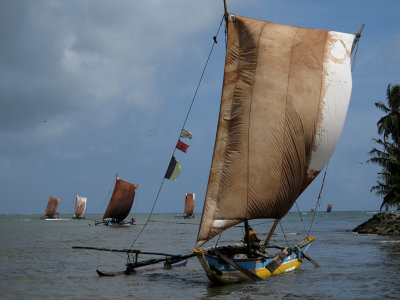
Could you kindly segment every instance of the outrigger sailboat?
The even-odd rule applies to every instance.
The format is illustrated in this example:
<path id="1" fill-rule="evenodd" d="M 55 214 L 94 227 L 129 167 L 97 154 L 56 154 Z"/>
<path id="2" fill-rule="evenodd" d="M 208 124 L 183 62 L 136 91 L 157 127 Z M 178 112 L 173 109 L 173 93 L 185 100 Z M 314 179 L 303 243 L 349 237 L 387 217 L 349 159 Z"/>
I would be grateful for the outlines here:
<path id="1" fill-rule="evenodd" d="M 318 266 L 305 252 L 315 238 L 309 236 L 290 248 L 270 244 L 270 240 L 279 222 L 289 211 L 297 199 L 324 167 L 333 153 L 343 128 L 351 92 L 351 50 L 356 37 L 351 34 L 297 27 L 256 20 L 229 14 L 226 10 L 227 44 L 223 91 L 214 153 L 195 252 L 210 281 L 225 283 L 251 279 L 258 280 L 269 276 L 298 269 L 305 258 Z M 203 244 L 228 228 L 243 222 L 248 233 L 248 221 L 262 218 L 274 219 L 274 223 L 263 245 L 253 248 L 249 239 L 243 246 L 211 247 L 201 250 Z M 280 252 L 270 254 L 264 250 L 275 248 Z"/>
<path id="2" fill-rule="evenodd" d="M 60 198 L 55 198 L 57 197 L 50 196 L 49 199 L 46 209 L 43 216 L 40 218 L 45 219 L 58 219 L 59 217 L 58 213 L 57 215 L 57 210 L 60 200 Z"/>
<path id="3" fill-rule="evenodd" d="M 228 13 L 226 2 L 224 0 L 227 39 L 224 78 L 218 125 L 212 162 L 200 225 L 194 254 L 174 255 L 162 253 L 150 253 L 165 256 L 165 258 L 138 261 L 139 254 L 151 254 L 131 248 L 124 250 L 105 249 L 89 247 L 74 247 L 79 248 L 124 252 L 128 254 L 127 270 L 120 272 L 97 272 L 102 276 L 106 275 L 133 274 L 142 266 L 163 262 L 170 265 L 196 255 L 207 276 L 212 282 L 227 283 L 249 280 L 260 280 L 268 276 L 298 269 L 305 258 L 317 267 L 319 265 L 305 253 L 315 238 L 307 234 L 304 239 L 292 246 L 281 246 L 270 243 L 278 223 L 289 211 L 297 199 L 322 170 L 333 153 L 343 128 L 351 93 L 351 54 L 360 37 L 363 25 L 357 35 L 321 30 L 303 28 L 246 18 Z M 204 244 L 224 231 L 243 222 L 247 238 L 244 243 L 227 246 L 213 246 L 203 249 L 199 248 Z M 249 221 L 255 219 L 272 219 L 273 223 L 264 243 L 260 245 L 252 242 L 249 232 Z M 270 253 L 271 249 L 276 249 L 275 253 Z"/>
<path id="4" fill-rule="evenodd" d="M 128 222 L 124 220 L 130 212 L 138 185 L 134 184 L 124 181 L 117 176 L 113 192 L 105 213 L 104 213 L 102 221 L 96 221 L 94 225 L 103 225 L 117 227 L 128 227 L 134 223 L 134 219 L 133 218 Z"/>
<path id="5" fill-rule="evenodd" d="M 183 216 L 177 216 L 176 218 L 192 219 L 195 217 L 194 212 L 194 211 L 195 193 L 186 193 L 185 197 L 185 201 L 184 212 Z"/>
<path id="6" fill-rule="evenodd" d="M 76 195 L 75 207 L 74 208 L 73 219 L 82 219 L 86 218 L 82 216 L 84 212 L 86 207 L 87 197 L 83 197 L 78 195 Z"/>

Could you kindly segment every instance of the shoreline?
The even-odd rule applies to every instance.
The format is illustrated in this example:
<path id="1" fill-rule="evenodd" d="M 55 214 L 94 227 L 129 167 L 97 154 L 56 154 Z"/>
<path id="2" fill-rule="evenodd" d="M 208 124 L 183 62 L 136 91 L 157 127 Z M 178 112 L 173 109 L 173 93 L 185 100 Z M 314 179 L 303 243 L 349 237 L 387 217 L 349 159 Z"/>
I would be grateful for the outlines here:
<path id="1" fill-rule="evenodd" d="M 373 234 L 393 236 L 400 236 L 400 213 L 377 213 L 371 218 L 365 222 L 356 227 L 351 231 L 361 234 Z"/>

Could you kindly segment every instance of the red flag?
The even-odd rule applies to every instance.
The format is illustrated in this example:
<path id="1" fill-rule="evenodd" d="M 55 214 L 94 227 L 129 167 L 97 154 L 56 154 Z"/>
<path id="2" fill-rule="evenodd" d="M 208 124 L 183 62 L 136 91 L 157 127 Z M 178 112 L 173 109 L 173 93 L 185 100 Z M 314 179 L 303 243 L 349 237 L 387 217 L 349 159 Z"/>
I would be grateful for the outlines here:
<path id="1" fill-rule="evenodd" d="M 182 151 L 186 153 L 186 152 L 188 148 L 190 146 L 186 144 L 179 139 L 178 140 L 176 147 L 177 149 Z"/>

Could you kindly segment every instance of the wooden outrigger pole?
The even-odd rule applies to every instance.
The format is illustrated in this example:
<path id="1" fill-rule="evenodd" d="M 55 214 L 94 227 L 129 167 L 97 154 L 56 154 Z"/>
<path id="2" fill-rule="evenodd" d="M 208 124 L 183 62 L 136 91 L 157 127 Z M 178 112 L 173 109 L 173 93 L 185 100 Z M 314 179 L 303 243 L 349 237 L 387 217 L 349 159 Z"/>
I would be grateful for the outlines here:
<path id="1" fill-rule="evenodd" d="M 352 45 L 351 53 L 352 53 L 361 36 L 361 34 L 364 28 L 365 24 L 362 24 L 358 33 L 357 33 Z"/>
<path id="2" fill-rule="evenodd" d="M 154 252 L 146 252 L 138 250 L 130 249 L 121 249 L 101 248 L 97 247 L 79 246 L 72 246 L 73 249 L 77 249 L 94 250 L 100 251 L 119 252 L 127 253 L 142 254 L 154 255 L 167 256 L 176 256 L 176 255 L 164 253 Z"/>
<path id="3" fill-rule="evenodd" d="M 276 227 L 278 224 L 280 220 L 281 219 L 276 219 L 272 227 L 271 228 L 269 233 L 260 251 L 263 253 L 267 247 L 268 244 L 272 236 L 274 231 L 275 231 Z"/>
<path id="4" fill-rule="evenodd" d="M 174 264 L 195 256 L 195 254 L 193 253 L 185 255 L 177 255 L 165 253 L 153 252 L 146 252 L 138 250 L 130 249 L 118 249 L 104 248 L 81 246 L 74 246 L 71 248 L 75 249 L 94 250 L 101 251 L 116 252 L 120 252 L 130 254 L 135 254 L 135 258 L 133 262 L 129 262 L 126 266 L 126 270 L 121 272 L 102 272 L 97 269 L 97 273 L 101 276 L 129 275 L 136 273 L 135 269 L 141 267 L 156 264 L 164 261 L 167 268 Z M 154 259 L 150 259 L 138 262 L 138 254 L 165 256 L 165 258 Z"/>

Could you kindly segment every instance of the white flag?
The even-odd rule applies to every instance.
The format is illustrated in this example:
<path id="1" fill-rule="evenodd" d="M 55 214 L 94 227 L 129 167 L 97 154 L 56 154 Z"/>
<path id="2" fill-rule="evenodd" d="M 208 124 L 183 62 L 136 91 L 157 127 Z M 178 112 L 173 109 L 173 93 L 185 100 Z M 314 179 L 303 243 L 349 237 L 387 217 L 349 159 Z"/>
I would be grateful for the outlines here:
<path id="1" fill-rule="evenodd" d="M 192 137 L 192 133 L 183 128 L 180 135 L 181 138 L 186 138 L 191 139 Z"/>

